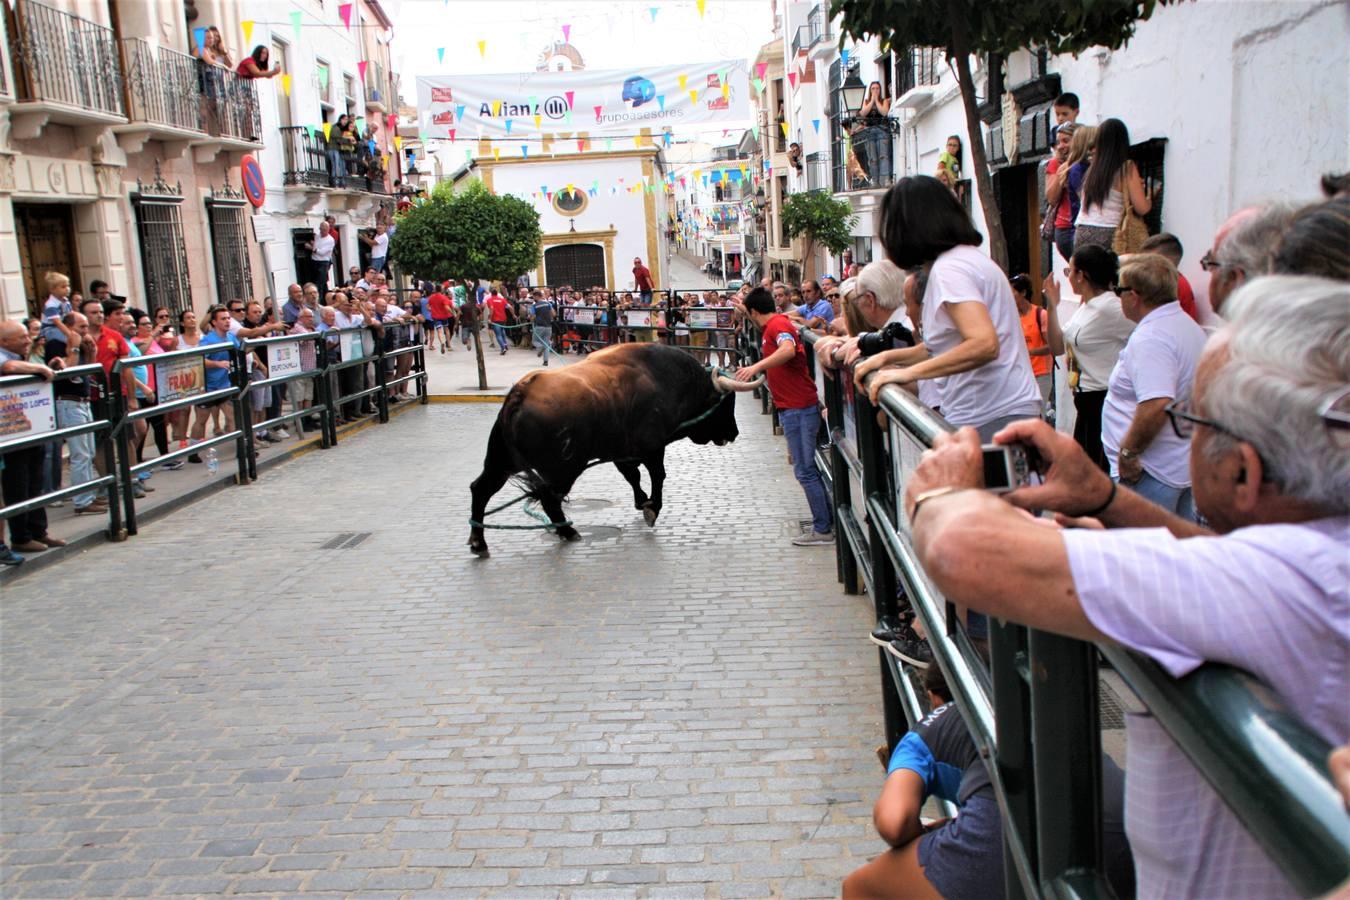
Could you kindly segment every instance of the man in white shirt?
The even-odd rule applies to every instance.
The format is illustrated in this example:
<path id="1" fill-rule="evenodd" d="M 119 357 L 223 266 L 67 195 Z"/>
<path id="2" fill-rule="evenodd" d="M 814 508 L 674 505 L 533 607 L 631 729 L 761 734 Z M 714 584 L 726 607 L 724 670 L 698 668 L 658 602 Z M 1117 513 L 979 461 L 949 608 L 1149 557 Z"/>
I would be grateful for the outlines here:
<path id="1" fill-rule="evenodd" d="M 385 267 L 388 249 L 389 237 L 387 233 L 387 227 L 384 223 L 376 224 L 374 237 L 361 236 L 362 241 L 371 247 L 371 256 L 370 269 L 377 273 L 382 273 Z"/>
<path id="2" fill-rule="evenodd" d="M 314 269 L 315 281 L 319 289 L 319 296 L 327 295 L 333 254 L 336 242 L 329 224 L 326 220 L 320 223 L 317 237 L 306 245 L 311 251 L 311 259 Z"/>
<path id="3" fill-rule="evenodd" d="M 1077 639 L 1115 643 L 1148 655 L 1176 678 L 1212 661 L 1250 671 L 1316 734 L 1335 747 L 1350 741 L 1350 704 L 1345 701 L 1345 674 L 1350 665 L 1350 460 L 1344 449 L 1350 406 L 1350 286 L 1314 277 L 1277 276 L 1252 281 L 1228 298 L 1223 311 L 1230 324 L 1210 339 L 1196 371 L 1190 404 L 1168 406 L 1169 425 L 1191 437 L 1190 471 L 1196 505 L 1213 532 L 1154 505 L 1099 471 L 1077 443 L 1038 419 L 1017 422 L 995 435 L 995 442 L 1033 444 L 1047 467 L 1045 481 L 999 497 L 984 491 L 981 445 L 973 429 L 938 437 L 906 484 L 905 504 L 918 557 L 928 577 L 951 603 Z M 1299 894 L 1156 719 L 1142 715 L 1127 717 L 1126 827 L 1135 859 L 1140 897 L 1274 898 Z M 1016 508 L 1058 511 L 1064 524 L 1096 524 L 1109 528 L 1057 528 Z"/>

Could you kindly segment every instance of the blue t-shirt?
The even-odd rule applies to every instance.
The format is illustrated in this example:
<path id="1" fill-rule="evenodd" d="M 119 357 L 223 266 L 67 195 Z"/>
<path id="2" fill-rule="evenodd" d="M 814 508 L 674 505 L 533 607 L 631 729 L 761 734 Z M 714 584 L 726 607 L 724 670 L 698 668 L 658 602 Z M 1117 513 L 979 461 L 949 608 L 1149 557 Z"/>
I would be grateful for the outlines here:
<path id="1" fill-rule="evenodd" d="M 226 389 L 230 387 L 230 370 L 226 368 L 206 367 L 206 386 L 209 391 Z M 237 348 L 240 344 L 239 340 L 231 333 L 221 336 L 213 330 L 202 337 L 199 345 L 203 346 L 207 345 L 228 343 Z M 228 361 L 230 357 L 229 353 L 225 351 L 214 353 L 205 354 L 206 359 L 216 361 Z"/>
<path id="2" fill-rule="evenodd" d="M 948 703 L 935 709 L 909 732 L 896 747 L 888 767 L 888 774 L 902 768 L 916 772 L 923 779 L 926 795 L 935 795 L 942 799 L 962 805 L 974 794 L 987 791 L 992 797 L 992 787 L 988 772 L 962 719 L 954 704 Z"/>
<path id="3" fill-rule="evenodd" d="M 827 299 L 822 299 L 813 304 L 804 304 L 798 307 L 798 312 L 808 321 L 814 318 L 819 317 L 827 324 L 831 322 L 834 315 L 833 306 Z"/>
<path id="4" fill-rule="evenodd" d="M 149 385 L 149 366 L 135 366 L 133 369 L 136 380 L 142 384 Z M 144 355 L 132 341 L 127 342 L 131 357 L 141 357 Z M 138 387 L 136 390 L 137 398 L 146 399 L 146 393 Z"/>

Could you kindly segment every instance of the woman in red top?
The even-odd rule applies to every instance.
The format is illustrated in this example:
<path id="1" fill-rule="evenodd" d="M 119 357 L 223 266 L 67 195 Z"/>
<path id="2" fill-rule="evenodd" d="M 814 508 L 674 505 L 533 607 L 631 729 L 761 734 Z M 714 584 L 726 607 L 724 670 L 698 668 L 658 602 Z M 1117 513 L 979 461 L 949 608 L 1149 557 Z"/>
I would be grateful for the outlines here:
<path id="1" fill-rule="evenodd" d="M 250 55 L 241 61 L 236 70 L 241 77 L 252 79 L 276 77 L 281 71 L 281 64 L 269 68 L 269 49 L 263 45 L 257 45 Z"/>
<path id="2" fill-rule="evenodd" d="M 1053 408 L 1053 380 L 1054 356 L 1063 353 L 1063 339 L 1054 304 L 1041 305 L 1033 300 L 1033 286 L 1030 278 L 1023 273 L 1011 277 L 1010 282 L 1033 372 L 1047 409 Z"/>

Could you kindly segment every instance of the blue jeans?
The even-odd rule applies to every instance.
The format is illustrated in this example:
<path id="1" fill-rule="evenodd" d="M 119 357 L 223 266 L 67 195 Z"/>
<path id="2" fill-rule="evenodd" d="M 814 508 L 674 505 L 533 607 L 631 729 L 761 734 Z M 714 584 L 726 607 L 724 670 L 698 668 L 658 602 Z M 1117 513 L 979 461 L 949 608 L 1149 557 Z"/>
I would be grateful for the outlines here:
<path id="1" fill-rule="evenodd" d="M 492 328 L 497 340 L 499 348 L 503 351 L 507 349 L 508 341 L 506 329 L 504 325 L 492 323 Z"/>
<path id="2" fill-rule="evenodd" d="M 374 269 L 377 273 L 383 273 L 386 262 L 386 257 L 373 257 L 370 262 L 370 268 Z"/>
<path id="3" fill-rule="evenodd" d="M 816 438 L 819 432 L 820 416 L 815 406 L 796 409 L 780 409 L 777 413 L 793 459 L 794 475 L 804 490 L 811 510 L 813 530 L 817 533 L 829 533 L 832 529 L 832 514 L 827 494 L 815 462 Z"/>
<path id="4" fill-rule="evenodd" d="M 73 485 L 83 484 L 95 479 L 94 459 L 96 444 L 95 435 L 87 433 L 65 439 L 70 455 L 70 478 Z M 81 401 L 57 398 L 56 403 L 58 427 L 65 428 L 87 424 L 93 421 L 92 412 L 89 404 Z M 76 508 L 85 507 L 96 498 L 93 490 L 75 495 L 73 502 Z"/>
<path id="5" fill-rule="evenodd" d="M 889 184 L 892 179 L 891 138 L 890 132 L 885 128 L 874 126 L 863 129 L 858 135 L 867 160 L 867 176 L 874 186 Z"/>
<path id="6" fill-rule="evenodd" d="M 536 326 L 533 327 L 532 340 L 532 346 L 540 350 L 543 358 L 547 360 L 549 355 L 552 351 L 551 343 L 552 339 L 552 326 Z"/>
<path id="7" fill-rule="evenodd" d="M 1171 486 L 1155 478 L 1145 471 L 1137 483 L 1126 486 L 1140 496 L 1185 519 L 1193 522 L 1196 518 L 1191 487 L 1179 488 Z"/>

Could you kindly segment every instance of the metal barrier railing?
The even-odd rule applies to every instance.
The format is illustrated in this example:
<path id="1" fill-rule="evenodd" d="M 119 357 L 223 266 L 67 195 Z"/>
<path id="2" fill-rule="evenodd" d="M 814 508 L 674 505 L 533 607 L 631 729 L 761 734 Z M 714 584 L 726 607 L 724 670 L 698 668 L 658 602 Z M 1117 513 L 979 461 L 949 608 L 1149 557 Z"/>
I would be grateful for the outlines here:
<path id="1" fill-rule="evenodd" d="M 989 662 L 965 632 L 954 609 L 930 583 L 913 548 L 901 499 L 907 478 L 936 436 L 952 427 L 904 390 L 886 386 L 875 407 L 846 371 L 820 377 L 832 443 L 817 458 L 831 488 L 837 523 L 837 574 L 848 593 L 867 589 L 879 618 L 897 616 L 897 589 L 902 589 L 925 630 L 933 654 L 987 768 L 1002 815 L 1009 897 L 1111 896 L 1102 864 L 1100 733 L 1098 719 L 1099 650 L 1296 888 L 1309 897 L 1334 890 L 1350 877 L 1350 821 L 1326 771 L 1327 745 L 1250 675 L 1212 663 L 1181 679 L 1172 679 L 1152 660 L 1112 644 L 1093 645 L 1010 623 L 989 622 Z M 887 743 L 891 749 L 925 713 L 910 668 L 878 649 Z"/>
<path id="2" fill-rule="evenodd" d="M 113 492 L 116 482 L 116 459 L 108 435 L 113 429 L 116 416 L 108 388 L 108 376 L 101 365 L 89 364 L 57 370 L 50 383 L 35 375 L 0 376 L 0 456 L 15 454 L 19 451 L 85 435 L 93 435 L 96 441 L 94 457 L 102 454 L 104 474 L 87 481 L 51 491 L 0 507 L 0 518 L 5 520 L 88 492 L 106 488 Z M 63 398 L 55 396 L 55 383 L 80 379 L 86 388 L 93 388 L 87 395 L 92 421 L 78 425 L 61 427 L 57 405 Z M 116 502 L 109 502 L 109 538 L 120 539 L 123 535 L 121 512 Z M 10 464 L 21 464 L 16 457 Z"/>

